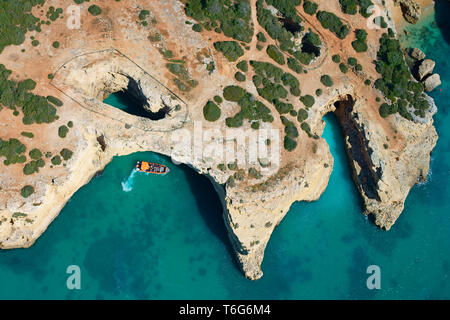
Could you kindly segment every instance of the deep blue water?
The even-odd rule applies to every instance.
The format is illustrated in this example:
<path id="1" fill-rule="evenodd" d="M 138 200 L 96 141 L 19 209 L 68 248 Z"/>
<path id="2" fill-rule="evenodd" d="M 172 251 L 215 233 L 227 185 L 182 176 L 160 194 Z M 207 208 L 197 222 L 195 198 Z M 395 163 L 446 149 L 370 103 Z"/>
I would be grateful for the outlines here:
<path id="1" fill-rule="evenodd" d="M 333 115 L 328 115 L 324 136 L 329 143 L 335 162 L 329 185 L 319 201 L 311 203 L 295 203 L 270 240 L 263 265 L 264 277 L 256 282 L 246 280 L 235 265 L 221 216 L 220 202 L 208 180 L 183 166 L 176 166 L 167 158 L 149 152 L 116 158 L 106 168 L 102 176 L 96 178 L 77 192 L 44 234 L 32 248 L 0 252 L 0 298 L 22 298 L 93 299 L 97 298 L 198 299 L 300 299 L 304 298 L 337 299 L 341 298 L 360 299 L 391 299 L 450 298 L 450 205 L 448 184 L 450 172 L 449 88 L 450 70 L 448 59 L 450 46 L 432 17 L 410 29 L 410 43 L 420 47 L 437 63 L 437 72 L 441 74 L 443 85 L 432 94 L 440 110 L 434 119 L 440 138 L 432 156 L 431 175 L 428 182 L 413 188 L 406 202 L 404 211 L 390 232 L 379 231 L 361 212 L 360 200 L 351 179 L 339 126 Z M 138 158 L 163 163 L 171 168 L 170 175 L 162 177 L 137 174 L 130 176 L 131 169 Z M 66 287 L 66 267 L 77 264 L 81 269 L 82 290 L 69 291 Z M 366 288 L 366 267 L 377 264 L 381 270 L 381 290 L 371 291 Z"/>

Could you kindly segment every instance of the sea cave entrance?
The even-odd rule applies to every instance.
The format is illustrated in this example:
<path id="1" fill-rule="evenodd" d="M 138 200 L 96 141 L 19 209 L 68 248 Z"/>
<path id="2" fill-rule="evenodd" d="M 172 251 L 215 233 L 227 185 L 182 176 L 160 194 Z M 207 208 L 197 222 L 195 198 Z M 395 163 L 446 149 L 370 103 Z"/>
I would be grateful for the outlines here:
<path id="1" fill-rule="evenodd" d="M 117 108 L 132 115 L 140 117 L 148 118 L 155 121 L 162 120 L 169 114 L 171 110 L 169 106 L 164 106 L 156 112 L 152 112 L 149 107 L 147 99 L 140 89 L 139 86 L 135 80 L 129 77 L 129 82 L 127 87 L 121 91 L 114 92 L 108 95 L 103 101 L 104 103 Z"/>

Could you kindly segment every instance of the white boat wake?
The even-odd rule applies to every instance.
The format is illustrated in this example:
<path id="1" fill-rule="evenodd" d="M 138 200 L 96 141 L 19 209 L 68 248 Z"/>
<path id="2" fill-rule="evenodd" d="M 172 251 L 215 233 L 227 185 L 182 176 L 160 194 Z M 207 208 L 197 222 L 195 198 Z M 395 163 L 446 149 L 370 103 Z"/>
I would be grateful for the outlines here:
<path id="1" fill-rule="evenodd" d="M 133 169 L 129 176 L 126 180 L 122 182 L 122 188 L 124 192 L 129 192 L 133 190 L 134 178 L 136 173 L 137 173 L 136 169 Z"/>

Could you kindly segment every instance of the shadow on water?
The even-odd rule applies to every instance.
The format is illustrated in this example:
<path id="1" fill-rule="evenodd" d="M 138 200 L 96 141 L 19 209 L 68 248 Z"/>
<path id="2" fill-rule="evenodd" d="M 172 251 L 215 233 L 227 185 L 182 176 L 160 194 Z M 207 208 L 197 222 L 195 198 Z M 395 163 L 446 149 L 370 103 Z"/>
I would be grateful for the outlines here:
<path id="1" fill-rule="evenodd" d="M 146 111 L 145 107 L 149 105 L 146 98 L 139 90 L 136 89 L 137 85 L 133 79 L 131 79 L 127 89 L 110 94 L 103 102 L 107 104 L 117 108 L 132 115 L 147 118 L 156 121 L 164 119 L 165 117 L 171 110 L 167 107 L 162 107 L 159 111 L 155 112 Z"/>
<path id="2" fill-rule="evenodd" d="M 334 160 L 337 161 L 338 155 L 334 153 L 339 152 L 345 160 L 345 164 L 343 164 L 346 176 L 352 180 L 354 187 L 354 191 L 358 200 L 358 206 L 362 212 L 364 208 L 364 203 L 357 189 L 356 185 L 352 176 L 352 170 L 347 152 L 346 153 L 345 134 L 342 128 L 341 124 L 337 116 L 334 112 L 329 112 L 323 118 L 326 122 L 329 127 L 330 127 L 328 132 L 331 132 L 332 136 L 332 141 L 327 141 L 327 143 L 331 143 L 335 145 L 335 151 L 331 150 Z"/>
<path id="3" fill-rule="evenodd" d="M 436 22 L 439 28 L 440 29 L 445 40 L 450 44 L 450 20 L 448 19 L 448 15 L 450 11 L 450 1 L 446 0 L 436 0 L 435 3 L 435 16 Z"/>
<path id="4" fill-rule="evenodd" d="M 124 91 L 120 91 L 111 94 L 108 98 L 104 100 L 104 103 L 108 104 L 132 115 L 142 117 L 149 117 L 149 113 L 144 109 L 141 103 L 136 102 L 136 100 L 132 98 L 129 94 Z"/>
<path id="5" fill-rule="evenodd" d="M 231 245 L 223 218 L 223 210 L 221 201 L 214 187 L 209 179 L 203 175 L 198 174 L 195 170 L 185 165 L 181 165 L 180 167 L 185 175 L 190 187 L 191 191 L 195 198 L 197 203 L 198 209 L 207 226 L 215 236 L 217 236 L 224 245 L 230 257 L 237 268 L 239 268 L 235 259 L 234 250 Z"/>

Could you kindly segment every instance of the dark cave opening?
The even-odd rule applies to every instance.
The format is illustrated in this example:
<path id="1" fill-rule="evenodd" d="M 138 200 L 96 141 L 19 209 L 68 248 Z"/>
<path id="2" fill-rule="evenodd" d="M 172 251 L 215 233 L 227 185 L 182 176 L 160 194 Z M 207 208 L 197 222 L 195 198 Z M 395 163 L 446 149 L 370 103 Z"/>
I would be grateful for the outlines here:
<path id="1" fill-rule="evenodd" d="M 320 48 L 315 46 L 310 42 L 304 38 L 303 37 L 302 44 L 302 52 L 309 54 L 313 54 L 316 57 L 320 56 L 321 50 Z"/>
<path id="2" fill-rule="evenodd" d="M 132 115 L 140 117 L 148 118 L 155 121 L 162 120 L 169 114 L 171 110 L 169 106 L 165 106 L 161 108 L 156 112 L 152 112 L 147 109 L 148 105 L 148 100 L 142 92 L 138 83 L 132 78 L 128 77 L 129 80 L 127 88 L 121 91 L 111 93 L 103 102 L 107 104 L 120 109 Z"/>
<path id="3" fill-rule="evenodd" d="M 302 26 L 299 24 L 295 22 L 290 18 L 288 17 L 283 16 L 278 18 L 278 20 L 282 23 L 284 28 L 288 31 L 294 34 L 301 31 L 302 30 Z"/>

